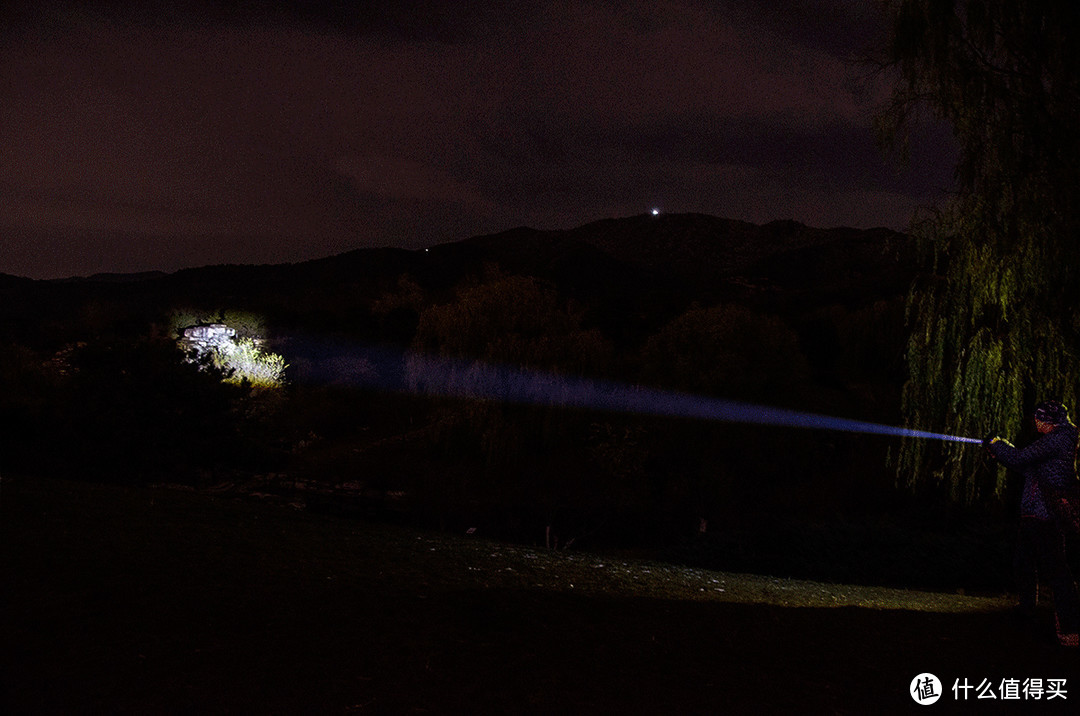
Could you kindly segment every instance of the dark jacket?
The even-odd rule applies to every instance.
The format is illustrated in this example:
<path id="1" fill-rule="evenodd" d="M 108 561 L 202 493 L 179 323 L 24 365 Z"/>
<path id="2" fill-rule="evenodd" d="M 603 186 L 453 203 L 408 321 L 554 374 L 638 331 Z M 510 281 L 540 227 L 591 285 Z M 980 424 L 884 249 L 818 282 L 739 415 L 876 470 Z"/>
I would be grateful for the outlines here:
<path id="1" fill-rule="evenodd" d="M 1074 500 L 1080 487 L 1076 477 L 1074 462 L 1077 448 L 1078 430 L 1074 424 L 1057 425 L 1050 433 L 1045 434 L 1026 447 L 1019 449 L 1002 440 L 992 443 L 988 448 L 992 455 L 1008 468 L 1021 472 L 1025 479 L 1021 504 L 1021 515 L 1047 520 L 1055 520 L 1055 515 L 1046 502 L 1064 495 Z"/>

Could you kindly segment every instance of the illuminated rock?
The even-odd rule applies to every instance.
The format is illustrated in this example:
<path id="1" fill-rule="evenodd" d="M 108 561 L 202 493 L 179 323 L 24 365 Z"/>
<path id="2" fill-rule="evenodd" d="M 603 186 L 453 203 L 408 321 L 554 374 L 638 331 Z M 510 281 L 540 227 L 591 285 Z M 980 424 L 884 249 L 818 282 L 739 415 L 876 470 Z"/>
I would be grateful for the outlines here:
<path id="1" fill-rule="evenodd" d="M 200 353 L 216 350 L 227 353 L 231 351 L 234 345 L 234 338 L 236 334 L 236 330 L 223 324 L 210 324 L 184 328 L 182 342 L 186 347 L 195 349 Z"/>

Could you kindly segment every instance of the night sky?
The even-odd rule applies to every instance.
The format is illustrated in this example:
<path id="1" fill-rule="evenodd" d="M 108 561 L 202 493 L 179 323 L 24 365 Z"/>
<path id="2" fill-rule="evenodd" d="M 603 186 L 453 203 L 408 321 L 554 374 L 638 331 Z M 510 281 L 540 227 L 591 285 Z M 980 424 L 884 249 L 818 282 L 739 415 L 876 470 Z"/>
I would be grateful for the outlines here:
<path id="1" fill-rule="evenodd" d="M 655 206 L 666 212 L 698 212 L 759 223 L 789 218 L 814 226 L 905 227 L 915 208 L 941 200 L 951 184 L 953 155 L 946 130 L 930 125 L 916 140 L 906 168 L 877 148 L 870 120 L 887 87 L 868 65 L 851 61 L 879 45 L 885 34 L 877 3 L 860 0 L 586 1 L 454 3 L 423 1 L 362 3 L 174 1 L 76 3 L 43 1 L 7 4 L 0 42 L 0 272 L 38 278 L 182 268 L 217 263 L 293 262 L 376 245 L 417 248 L 524 225 L 542 229 L 571 228 L 596 219 L 645 213 Z"/>

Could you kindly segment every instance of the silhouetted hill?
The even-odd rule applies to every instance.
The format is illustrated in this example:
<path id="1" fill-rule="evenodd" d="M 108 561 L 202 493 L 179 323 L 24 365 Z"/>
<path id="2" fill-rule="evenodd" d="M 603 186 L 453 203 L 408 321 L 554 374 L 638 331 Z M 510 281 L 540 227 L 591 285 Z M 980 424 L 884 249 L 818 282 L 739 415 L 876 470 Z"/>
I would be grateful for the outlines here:
<path id="1" fill-rule="evenodd" d="M 165 277 L 167 273 L 160 271 L 147 271 L 143 272 L 123 273 L 114 273 L 110 272 L 93 274 L 93 275 L 86 277 L 77 276 L 64 279 L 58 279 L 54 281 L 58 283 L 65 282 L 87 282 L 110 283 L 129 283 L 153 280 Z"/>
<path id="2" fill-rule="evenodd" d="M 32 279 L 12 275 L 3 273 L 0 273 L 0 288 L 24 287 L 32 283 Z"/>
<path id="3" fill-rule="evenodd" d="M 667 271 L 659 267 L 648 267 L 616 252 L 609 252 L 571 231 L 539 231 L 524 227 L 493 235 L 476 237 L 460 242 L 433 248 L 430 253 L 439 261 L 451 260 L 461 270 L 475 270 L 476 265 L 496 263 L 507 273 L 533 275 L 553 281 L 565 291 L 578 295 L 598 295 L 613 291 L 620 292 L 630 287 L 640 290 L 651 284 L 662 283 Z"/>
<path id="4" fill-rule="evenodd" d="M 10 341 L 28 333 L 61 334 L 63 326 L 90 316 L 95 332 L 115 314 L 130 327 L 181 306 L 226 307 L 267 312 L 277 323 L 326 330 L 367 331 L 362 320 L 374 302 L 394 291 L 404 276 L 421 288 L 426 302 L 451 301 L 453 289 L 464 280 L 480 280 L 495 267 L 506 274 L 531 275 L 551 282 L 562 295 L 587 303 L 596 324 L 626 335 L 652 329 L 694 300 L 706 304 L 721 301 L 752 302 L 771 311 L 805 310 L 830 302 L 862 304 L 904 293 L 914 274 L 913 252 L 905 235 L 887 230 L 817 229 L 787 220 L 760 225 L 697 214 L 664 214 L 600 220 L 569 230 L 536 230 L 523 227 L 412 251 L 388 248 L 363 249 L 294 264 L 205 266 L 171 273 L 105 274 L 60 281 L 35 281 L 0 274 L 0 290 L 6 299 L 0 309 L 0 328 Z M 632 316 L 638 328 L 626 325 Z"/>
<path id="5" fill-rule="evenodd" d="M 579 239 L 638 266 L 659 268 L 682 281 L 689 281 L 696 285 L 707 285 L 719 278 L 737 275 L 765 257 L 789 250 L 829 242 L 832 232 L 809 228 L 794 222 L 775 222 L 763 226 L 698 214 L 662 215 L 644 215 L 618 220 L 604 220 L 583 226 L 568 233 Z"/>
<path id="6" fill-rule="evenodd" d="M 786 294 L 788 299 L 815 296 L 820 300 L 843 300 L 855 302 L 873 297 L 882 297 L 906 292 L 917 269 L 916 254 L 908 236 L 886 229 L 859 230 L 851 229 L 813 230 L 803 227 L 794 232 L 785 249 L 773 252 L 759 259 L 743 271 L 747 277 L 763 282 Z M 801 237 L 808 242 L 799 246 Z"/>
<path id="7" fill-rule="evenodd" d="M 656 288 L 709 299 L 758 293 L 763 289 L 798 291 L 832 296 L 842 292 L 854 300 L 858 291 L 873 293 L 905 291 L 915 269 L 914 254 L 906 235 L 886 229 L 861 230 L 848 228 L 817 229 L 792 221 L 777 221 L 762 226 L 699 214 L 652 215 L 598 221 L 567 231 L 541 231 L 521 228 L 439 247 L 440 256 L 453 257 L 460 268 L 466 255 L 473 264 L 485 260 L 499 263 L 510 272 L 534 273 L 568 285 L 587 286 L 598 283 L 626 283 L 640 290 Z"/>

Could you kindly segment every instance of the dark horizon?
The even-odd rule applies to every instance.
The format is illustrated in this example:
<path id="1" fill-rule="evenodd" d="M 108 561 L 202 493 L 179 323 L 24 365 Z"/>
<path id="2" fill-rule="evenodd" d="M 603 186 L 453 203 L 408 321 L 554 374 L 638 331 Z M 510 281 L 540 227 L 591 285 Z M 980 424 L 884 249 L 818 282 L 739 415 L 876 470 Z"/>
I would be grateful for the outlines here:
<path id="1" fill-rule="evenodd" d="M 656 215 L 646 212 L 631 216 L 602 218 L 576 226 L 563 229 L 539 229 L 527 226 L 517 226 L 494 232 L 462 237 L 424 247 L 378 246 L 361 246 L 322 256 L 313 256 L 294 261 L 247 262 L 233 261 L 184 266 L 168 269 L 156 268 L 134 271 L 103 271 L 87 274 L 38 277 L 15 274 L 0 271 L 0 275 L 21 279 L 57 282 L 100 279 L 105 281 L 114 280 L 118 282 L 168 276 L 181 271 L 230 266 L 240 267 L 285 266 L 333 259 L 360 251 L 400 250 L 414 253 L 441 247 L 504 236 L 510 237 L 523 232 L 539 235 L 571 233 L 584 231 L 607 222 L 624 222 L 636 219 L 651 219 Z M 751 227 L 762 228 L 791 221 L 779 219 L 760 224 L 693 212 L 675 214 L 665 213 L 658 214 L 666 220 L 698 218 L 711 221 L 743 223 Z M 852 230 L 863 232 L 872 232 L 876 230 L 895 231 L 888 227 L 878 226 L 859 229 L 850 226 L 816 227 L 794 222 L 812 232 L 830 232 Z"/>

